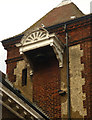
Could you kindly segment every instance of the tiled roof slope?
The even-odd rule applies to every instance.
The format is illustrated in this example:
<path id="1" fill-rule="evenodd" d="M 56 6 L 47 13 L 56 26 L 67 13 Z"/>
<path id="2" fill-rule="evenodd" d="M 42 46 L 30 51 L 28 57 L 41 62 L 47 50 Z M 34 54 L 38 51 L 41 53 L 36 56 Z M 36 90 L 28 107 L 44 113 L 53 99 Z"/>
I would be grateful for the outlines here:
<path id="1" fill-rule="evenodd" d="M 62 5 L 62 1 L 60 5 L 59 3 L 59 6 L 55 8 L 48 13 L 39 20 L 34 24 L 26 30 L 20 34 L 17 35 L 2 41 L 3 45 L 5 44 L 3 43 L 7 43 L 15 39 L 16 37 L 16 39 L 20 37 L 22 38 L 24 35 L 25 34 L 34 30 L 37 28 L 38 28 L 42 27 L 42 23 L 45 27 L 48 27 L 56 25 L 61 23 L 66 22 L 70 20 L 71 20 L 71 16 L 76 16 L 76 18 L 81 18 L 79 17 L 85 16 L 74 3 L 71 2 L 67 4 L 64 4 L 64 1 Z"/>
<path id="2" fill-rule="evenodd" d="M 45 27 L 51 26 L 64 22 L 71 20 L 71 16 L 75 16 L 76 18 L 84 16 L 84 15 L 75 4 L 71 2 L 71 3 L 58 7 L 55 8 L 48 13 L 44 16 L 38 21 L 25 31 L 25 32 L 30 31 L 32 31 L 39 27 L 41 27 L 42 24 L 46 26 Z"/>

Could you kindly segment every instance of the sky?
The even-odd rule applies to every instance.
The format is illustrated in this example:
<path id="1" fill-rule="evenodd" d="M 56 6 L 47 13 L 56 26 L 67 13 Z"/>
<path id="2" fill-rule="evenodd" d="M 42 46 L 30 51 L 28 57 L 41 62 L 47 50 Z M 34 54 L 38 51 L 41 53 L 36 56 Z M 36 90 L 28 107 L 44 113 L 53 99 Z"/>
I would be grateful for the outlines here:
<path id="1" fill-rule="evenodd" d="M 5 40 L 3 39 L 9 38 L 18 34 L 24 31 L 37 21 L 47 13 L 54 8 L 63 1 L 61 0 L 0 0 L 0 41 Z M 92 0 L 70 0 L 75 3 L 80 10 L 85 14 L 89 14 L 91 8 L 90 7 L 90 3 Z M 7 52 L 4 49 L 1 43 L 0 44 L 0 70 L 5 73 L 6 73 L 6 66 L 5 61 L 7 56 Z"/>

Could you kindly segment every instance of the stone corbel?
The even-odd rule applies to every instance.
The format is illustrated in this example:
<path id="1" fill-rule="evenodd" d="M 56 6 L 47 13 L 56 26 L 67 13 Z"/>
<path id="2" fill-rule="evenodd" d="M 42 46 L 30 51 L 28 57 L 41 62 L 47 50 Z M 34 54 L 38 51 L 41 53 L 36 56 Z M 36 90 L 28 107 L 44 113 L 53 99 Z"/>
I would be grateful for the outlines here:
<path id="1" fill-rule="evenodd" d="M 61 46 L 56 44 L 57 43 L 51 43 L 50 45 L 53 49 L 57 59 L 59 63 L 59 67 L 63 67 L 63 56 L 64 50 Z"/>

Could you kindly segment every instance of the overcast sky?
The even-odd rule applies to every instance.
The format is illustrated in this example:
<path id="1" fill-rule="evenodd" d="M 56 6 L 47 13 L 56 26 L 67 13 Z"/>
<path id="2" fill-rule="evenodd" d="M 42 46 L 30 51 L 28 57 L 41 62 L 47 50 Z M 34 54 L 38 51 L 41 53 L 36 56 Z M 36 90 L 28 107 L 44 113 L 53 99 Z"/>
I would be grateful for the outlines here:
<path id="1" fill-rule="evenodd" d="M 56 6 L 61 3 L 62 0 L 0 0 L 0 41 L 18 34 L 22 32 L 28 28 L 34 23 Z M 72 2 L 74 2 L 84 14 L 89 14 L 90 12 L 90 3 L 92 0 L 72 0 Z M 0 42 L 0 70 L 4 72 L 5 73 L 6 71 L 5 62 L 4 62 L 6 58 L 6 52 L 3 48 Z"/>

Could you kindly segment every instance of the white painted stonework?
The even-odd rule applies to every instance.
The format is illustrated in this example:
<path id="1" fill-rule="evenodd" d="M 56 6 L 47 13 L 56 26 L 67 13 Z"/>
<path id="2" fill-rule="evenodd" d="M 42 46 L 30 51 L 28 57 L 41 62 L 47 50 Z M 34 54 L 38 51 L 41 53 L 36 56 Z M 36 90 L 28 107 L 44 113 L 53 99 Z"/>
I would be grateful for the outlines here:
<path id="1" fill-rule="evenodd" d="M 39 29 L 30 33 L 29 33 L 25 35 L 24 36 L 21 41 L 21 42 L 15 45 L 18 47 L 20 47 L 20 54 L 22 54 L 27 51 L 33 50 L 41 47 L 48 46 L 48 45 L 52 47 L 54 51 L 59 62 L 59 67 L 63 67 L 63 60 L 64 46 L 63 44 L 57 37 L 54 33 L 50 34 L 49 33 L 46 29 L 42 28 L 40 29 Z"/>

